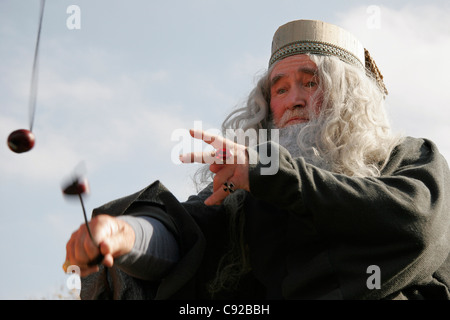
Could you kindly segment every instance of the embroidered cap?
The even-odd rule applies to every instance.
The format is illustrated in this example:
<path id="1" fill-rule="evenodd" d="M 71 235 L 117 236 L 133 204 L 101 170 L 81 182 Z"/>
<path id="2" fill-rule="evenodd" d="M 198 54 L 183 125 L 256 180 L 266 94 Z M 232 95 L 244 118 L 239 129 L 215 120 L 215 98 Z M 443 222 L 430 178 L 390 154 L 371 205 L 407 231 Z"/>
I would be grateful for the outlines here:
<path id="1" fill-rule="evenodd" d="M 388 93 L 383 81 L 383 77 L 369 53 L 355 36 L 343 29 L 335 25 L 315 20 L 296 20 L 280 26 L 274 35 L 272 43 L 272 54 L 269 63 L 269 67 L 280 60 L 293 55 L 309 53 L 314 54 L 335 56 L 347 63 L 366 69 L 366 72 L 370 72 L 380 85 L 385 94 Z"/>

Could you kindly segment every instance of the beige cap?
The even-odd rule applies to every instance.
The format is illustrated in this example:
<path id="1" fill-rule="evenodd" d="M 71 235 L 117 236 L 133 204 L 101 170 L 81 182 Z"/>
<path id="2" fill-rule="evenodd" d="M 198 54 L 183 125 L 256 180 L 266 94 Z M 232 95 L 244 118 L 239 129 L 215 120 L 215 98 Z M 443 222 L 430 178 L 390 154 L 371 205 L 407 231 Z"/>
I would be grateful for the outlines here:
<path id="1" fill-rule="evenodd" d="M 272 43 L 272 54 L 269 63 L 269 67 L 278 61 L 292 55 L 310 53 L 315 54 L 336 56 L 345 62 L 364 68 L 374 76 L 386 94 L 388 94 L 383 82 L 383 78 L 370 54 L 356 37 L 347 31 L 335 25 L 315 20 L 296 20 L 280 26 L 274 35 Z"/>

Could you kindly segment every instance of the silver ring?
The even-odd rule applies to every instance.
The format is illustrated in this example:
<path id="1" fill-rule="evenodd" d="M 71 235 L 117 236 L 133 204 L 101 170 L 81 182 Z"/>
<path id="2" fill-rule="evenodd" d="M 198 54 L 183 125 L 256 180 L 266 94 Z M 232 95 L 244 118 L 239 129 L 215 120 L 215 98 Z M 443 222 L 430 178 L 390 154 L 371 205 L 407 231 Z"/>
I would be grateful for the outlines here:
<path id="1" fill-rule="evenodd" d="M 224 191 L 227 191 L 231 193 L 235 192 L 235 187 L 234 183 L 230 182 L 226 182 L 222 185 L 224 185 Z"/>

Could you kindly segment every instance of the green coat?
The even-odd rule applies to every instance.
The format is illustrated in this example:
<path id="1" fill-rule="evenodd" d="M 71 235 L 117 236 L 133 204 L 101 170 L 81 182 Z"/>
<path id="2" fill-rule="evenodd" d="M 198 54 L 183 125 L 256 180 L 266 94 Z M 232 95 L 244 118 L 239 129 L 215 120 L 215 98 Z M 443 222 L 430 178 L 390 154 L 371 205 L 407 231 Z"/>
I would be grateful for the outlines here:
<path id="1" fill-rule="evenodd" d="M 242 277 L 239 288 L 231 292 L 224 292 L 219 298 L 298 299 L 450 299 L 450 171 L 447 163 L 432 142 L 424 139 L 406 138 L 393 152 L 388 163 L 379 178 L 356 178 L 330 172 L 310 165 L 301 158 L 293 159 L 284 148 L 279 147 L 279 169 L 275 175 L 261 175 L 262 162 L 249 166 L 250 193 L 238 191 L 232 195 L 237 201 L 229 201 L 220 206 L 207 207 L 202 203 L 210 193 L 206 190 L 181 203 L 158 181 L 141 191 L 127 197 L 116 200 L 94 210 L 94 215 L 102 213 L 113 215 L 126 214 L 126 208 L 144 203 L 153 207 L 148 214 L 161 220 L 177 237 L 182 257 L 178 264 L 158 283 L 151 283 L 131 278 L 116 268 L 102 268 L 100 272 L 83 279 L 81 297 L 87 299 L 210 299 L 206 285 L 214 277 L 219 260 L 227 250 L 229 242 L 230 213 L 237 209 L 244 219 L 243 237 L 249 253 L 251 271 Z M 251 157 L 258 159 L 258 148 L 249 150 Z"/>

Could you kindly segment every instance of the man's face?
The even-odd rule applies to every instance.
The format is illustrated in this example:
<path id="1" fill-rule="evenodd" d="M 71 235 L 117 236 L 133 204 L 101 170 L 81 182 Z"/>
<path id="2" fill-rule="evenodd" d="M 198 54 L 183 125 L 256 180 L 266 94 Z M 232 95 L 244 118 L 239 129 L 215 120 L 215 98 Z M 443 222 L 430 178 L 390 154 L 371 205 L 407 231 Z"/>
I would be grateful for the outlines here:
<path id="1" fill-rule="evenodd" d="M 272 112 L 274 124 L 279 128 L 300 123 L 308 122 L 311 113 L 318 114 L 321 104 L 322 98 L 322 94 L 318 91 L 319 79 L 317 75 L 317 65 L 306 55 L 296 55 L 286 58 L 278 62 L 275 66 L 270 75 L 270 79 L 271 87 L 270 91 L 271 95 L 270 106 Z M 317 91 L 318 95 L 313 99 Z"/>

